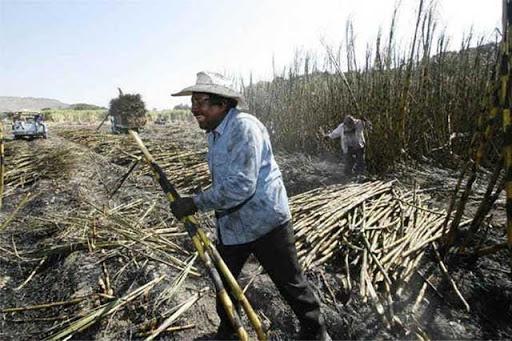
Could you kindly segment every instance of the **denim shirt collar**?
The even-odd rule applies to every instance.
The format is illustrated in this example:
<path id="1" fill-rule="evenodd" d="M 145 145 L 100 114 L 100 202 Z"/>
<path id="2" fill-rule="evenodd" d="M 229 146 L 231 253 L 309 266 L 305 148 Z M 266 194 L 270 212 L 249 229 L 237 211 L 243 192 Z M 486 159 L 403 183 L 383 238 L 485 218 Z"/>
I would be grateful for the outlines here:
<path id="1" fill-rule="evenodd" d="M 238 113 L 238 110 L 235 108 L 231 108 L 226 115 L 222 121 L 212 132 L 212 133 L 220 135 L 222 135 L 225 129 L 232 117 Z"/>

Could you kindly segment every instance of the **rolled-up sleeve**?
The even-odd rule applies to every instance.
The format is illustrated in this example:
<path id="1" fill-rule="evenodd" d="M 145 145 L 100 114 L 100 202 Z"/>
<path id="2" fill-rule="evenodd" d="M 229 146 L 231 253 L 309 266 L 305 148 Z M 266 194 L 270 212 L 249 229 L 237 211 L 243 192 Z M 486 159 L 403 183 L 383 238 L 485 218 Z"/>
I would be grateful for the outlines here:
<path id="1" fill-rule="evenodd" d="M 260 167 L 262 158 L 263 140 L 262 131 L 249 119 L 243 119 L 228 135 L 227 148 L 228 152 L 226 162 L 223 166 L 222 180 L 216 181 L 211 188 L 195 196 L 194 201 L 199 210 L 203 211 L 214 210 L 226 210 L 237 206 L 248 200 L 255 192 Z"/>

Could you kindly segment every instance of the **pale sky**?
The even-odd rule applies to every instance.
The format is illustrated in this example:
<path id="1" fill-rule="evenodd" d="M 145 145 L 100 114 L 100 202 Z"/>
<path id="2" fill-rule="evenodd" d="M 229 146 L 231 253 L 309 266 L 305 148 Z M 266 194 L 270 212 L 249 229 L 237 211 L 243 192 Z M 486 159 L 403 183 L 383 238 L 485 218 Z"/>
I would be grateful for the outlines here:
<path id="1" fill-rule="evenodd" d="M 252 72 L 254 80 L 271 79 L 273 58 L 278 70 L 292 63 L 296 51 L 307 51 L 323 57 L 322 39 L 333 46 L 344 44 L 346 20 L 352 19 L 356 36 L 356 47 L 363 53 L 367 43 L 373 44 L 380 26 L 385 34 L 390 23 L 396 0 L 146 0 L 119 1 L 97 0 L 0 0 L 0 96 L 44 97 L 56 99 L 69 104 L 82 102 L 107 106 L 110 99 L 117 96 L 119 87 L 126 93 L 140 93 L 149 108 L 169 108 L 179 103 L 188 103 L 189 98 L 171 98 L 170 93 L 192 84 L 198 71 L 207 70 L 241 76 L 247 79 Z M 502 0 L 438 0 L 438 19 L 441 27 L 445 27 L 454 49 L 458 48 L 463 35 L 472 27 L 476 35 L 483 35 L 490 40 L 494 37 L 494 29 L 500 26 Z M 398 29 L 406 46 L 406 38 L 412 37 L 419 0 L 401 0 Z"/>

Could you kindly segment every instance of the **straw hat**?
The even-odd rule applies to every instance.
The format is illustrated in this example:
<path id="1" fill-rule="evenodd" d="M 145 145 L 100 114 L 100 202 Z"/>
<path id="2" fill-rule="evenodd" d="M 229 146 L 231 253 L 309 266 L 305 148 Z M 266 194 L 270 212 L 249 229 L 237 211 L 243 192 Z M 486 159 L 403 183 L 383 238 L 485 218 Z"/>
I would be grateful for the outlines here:
<path id="1" fill-rule="evenodd" d="M 196 84 L 185 88 L 178 92 L 170 95 L 175 96 L 189 96 L 196 92 L 212 93 L 220 96 L 237 100 L 237 108 L 240 110 L 247 110 L 248 108 L 247 104 L 243 95 L 236 91 L 230 81 L 220 74 L 212 72 L 201 71 L 197 73 Z"/>

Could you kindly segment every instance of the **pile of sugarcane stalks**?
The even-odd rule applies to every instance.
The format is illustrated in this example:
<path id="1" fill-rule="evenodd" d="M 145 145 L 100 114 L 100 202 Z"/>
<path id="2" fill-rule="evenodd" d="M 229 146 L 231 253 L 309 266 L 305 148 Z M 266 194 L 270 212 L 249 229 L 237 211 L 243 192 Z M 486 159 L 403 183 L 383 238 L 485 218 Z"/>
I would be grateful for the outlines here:
<path id="1" fill-rule="evenodd" d="M 387 321 L 391 322 L 396 318 L 393 314 L 391 304 L 414 273 L 428 246 L 442 236 L 442 227 L 446 213 L 431 211 L 425 203 L 426 196 L 402 190 L 392 182 L 375 181 L 362 184 L 338 185 L 317 189 L 294 196 L 291 200 L 291 206 L 294 222 L 299 260 L 305 269 L 313 269 L 327 262 L 338 262 L 346 285 L 350 291 L 353 282 L 359 283 L 359 293 L 365 300 L 369 297 L 375 301 L 378 312 L 385 316 L 385 305 L 390 310 L 386 312 Z"/>
<path id="2" fill-rule="evenodd" d="M 19 188 L 24 188 L 33 184 L 40 178 L 62 178 L 68 175 L 69 169 L 73 161 L 70 157 L 68 149 L 62 148 L 49 150 L 25 141 L 12 141 L 5 144 L 5 172 L 4 174 L 5 188 L 2 195 L 4 198 L 14 193 Z"/>
<path id="3" fill-rule="evenodd" d="M 169 140 L 155 139 L 143 140 L 146 145 L 158 164 L 163 168 L 168 175 L 170 180 L 182 191 L 186 192 L 199 186 L 204 187 L 208 185 L 210 181 L 208 168 L 205 158 L 205 151 L 187 150 Z M 126 165 L 139 159 L 140 153 L 139 149 L 129 136 L 125 135 L 116 135 L 90 130 L 81 129 L 79 130 L 72 130 L 60 131 L 59 135 L 71 141 L 84 145 L 98 153 L 107 157 L 114 163 L 122 165 Z M 142 165 L 136 173 L 141 174 L 150 174 L 150 169 L 146 165 Z"/>

